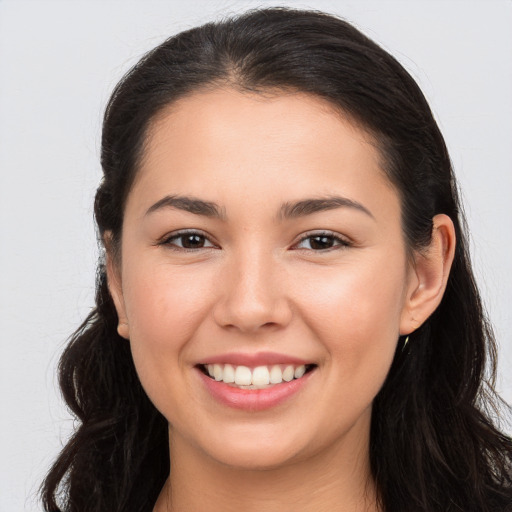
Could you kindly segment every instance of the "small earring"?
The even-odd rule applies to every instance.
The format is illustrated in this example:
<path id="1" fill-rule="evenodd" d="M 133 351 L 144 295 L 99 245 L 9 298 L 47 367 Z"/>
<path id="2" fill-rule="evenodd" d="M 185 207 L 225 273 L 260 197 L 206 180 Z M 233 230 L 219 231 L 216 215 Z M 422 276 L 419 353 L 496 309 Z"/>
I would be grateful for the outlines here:
<path id="1" fill-rule="evenodd" d="M 407 336 L 402 347 L 402 352 L 404 351 L 409 341 L 409 336 Z"/>

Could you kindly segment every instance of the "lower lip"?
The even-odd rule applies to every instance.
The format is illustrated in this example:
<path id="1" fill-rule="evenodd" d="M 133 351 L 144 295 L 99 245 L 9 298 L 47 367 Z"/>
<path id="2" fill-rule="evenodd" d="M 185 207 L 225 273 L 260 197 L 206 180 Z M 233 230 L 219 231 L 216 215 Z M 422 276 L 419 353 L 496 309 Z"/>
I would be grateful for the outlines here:
<path id="1" fill-rule="evenodd" d="M 306 373 L 303 377 L 262 389 L 241 389 L 227 384 L 221 381 L 217 381 L 205 375 L 201 370 L 197 369 L 199 375 L 210 394 L 219 402 L 232 408 L 250 411 L 262 411 L 276 406 L 286 401 L 295 395 L 306 385 L 314 371 L 314 369 Z"/>

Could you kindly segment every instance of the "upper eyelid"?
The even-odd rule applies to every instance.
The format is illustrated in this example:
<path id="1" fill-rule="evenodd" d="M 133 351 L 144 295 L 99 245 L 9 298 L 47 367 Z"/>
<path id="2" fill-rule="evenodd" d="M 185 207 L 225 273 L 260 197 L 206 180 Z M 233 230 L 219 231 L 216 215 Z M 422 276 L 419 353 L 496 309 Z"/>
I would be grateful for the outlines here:
<path id="1" fill-rule="evenodd" d="M 325 236 L 339 239 L 345 242 L 349 243 L 349 239 L 345 236 L 341 234 L 327 230 L 312 230 L 314 231 L 309 231 L 300 236 L 299 240 L 297 241 L 299 242 L 310 237 L 321 236 Z"/>
<path id="2" fill-rule="evenodd" d="M 189 234 L 202 236 L 213 242 L 214 237 L 208 233 L 202 230 L 198 229 L 191 228 L 189 229 L 183 229 L 174 231 L 166 234 L 160 238 L 160 241 L 164 241 L 181 236 L 187 235 Z"/>
<path id="3" fill-rule="evenodd" d="M 322 230 L 315 232 L 308 232 L 301 236 L 298 241 L 293 244 L 294 246 L 300 243 L 309 238 L 318 237 L 328 237 L 332 238 L 341 242 L 341 246 L 345 247 L 353 245 L 353 242 L 345 236 L 329 231 Z M 319 250 L 313 252 L 323 252 Z M 330 249 L 325 249 L 326 252 Z"/>

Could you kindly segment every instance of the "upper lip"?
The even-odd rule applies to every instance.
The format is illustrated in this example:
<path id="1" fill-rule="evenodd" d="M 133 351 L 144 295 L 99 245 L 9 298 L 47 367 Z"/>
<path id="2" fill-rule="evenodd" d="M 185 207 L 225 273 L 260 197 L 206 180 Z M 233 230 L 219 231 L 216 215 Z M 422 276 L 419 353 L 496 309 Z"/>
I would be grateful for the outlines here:
<path id="1" fill-rule="evenodd" d="M 283 364 L 302 365 L 311 364 L 311 362 L 294 356 L 272 352 L 243 353 L 229 352 L 231 353 L 219 354 L 202 359 L 198 364 L 202 365 L 211 364 L 230 364 L 236 366 L 245 366 L 252 367 L 272 365 Z"/>

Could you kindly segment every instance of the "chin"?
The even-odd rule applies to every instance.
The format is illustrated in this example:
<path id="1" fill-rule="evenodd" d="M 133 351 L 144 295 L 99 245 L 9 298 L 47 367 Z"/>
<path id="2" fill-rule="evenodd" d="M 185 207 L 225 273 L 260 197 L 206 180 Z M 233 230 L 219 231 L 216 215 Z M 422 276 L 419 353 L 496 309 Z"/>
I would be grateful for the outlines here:
<path id="1" fill-rule="evenodd" d="M 260 436 L 250 435 L 239 436 L 229 435 L 224 436 L 216 442 L 208 443 L 208 448 L 205 450 L 212 459 L 224 465 L 243 470 L 266 470 L 275 469 L 292 463 L 298 459 L 302 451 L 300 442 L 289 437 L 287 439 L 277 438 L 274 436 Z"/>
<path id="2" fill-rule="evenodd" d="M 286 453 L 277 452 L 275 449 L 264 453 L 262 449 L 256 446 L 252 449 L 248 450 L 224 450 L 223 453 L 213 455 L 215 459 L 219 463 L 237 470 L 256 471 L 267 471 L 284 467 L 292 463 L 295 458 Z"/>

